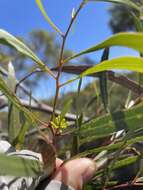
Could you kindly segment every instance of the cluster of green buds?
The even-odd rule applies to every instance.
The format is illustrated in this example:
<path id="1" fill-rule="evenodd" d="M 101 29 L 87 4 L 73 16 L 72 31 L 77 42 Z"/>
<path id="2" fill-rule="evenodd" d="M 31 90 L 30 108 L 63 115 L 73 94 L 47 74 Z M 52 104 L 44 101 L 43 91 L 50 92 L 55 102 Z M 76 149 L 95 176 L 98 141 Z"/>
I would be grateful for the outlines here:
<path id="1" fill-rule="evenodd" d="M 66 119 L 61 117 L 60 115 L 56 117 L 52 120 L 54 121 L 51 121 L 51 123 L 53 127 L 53 128 L 62 130 L 63 129 L 67 128 L 68 125 Z"/>

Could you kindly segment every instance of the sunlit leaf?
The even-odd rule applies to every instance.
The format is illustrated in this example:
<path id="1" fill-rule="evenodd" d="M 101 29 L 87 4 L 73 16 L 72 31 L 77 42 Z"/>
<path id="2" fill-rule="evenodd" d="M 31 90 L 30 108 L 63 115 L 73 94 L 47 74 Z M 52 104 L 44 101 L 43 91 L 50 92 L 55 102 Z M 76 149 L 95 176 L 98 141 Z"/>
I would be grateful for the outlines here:
<path id="1" fill-rule="evenodd" d="M 81 73 L 79 77 L 77 77 L 65 82 L 64 85 L 68 84 L 72 82 L 73 82 L 81 77 L 82 77 L 96 73 L 109 70 L 116 69 L 127 70 L 134 71 L 138 72 L 143 73 L 143 58 L 137 57 L 121 57 L 113 59 L 106 61 L 104 61 L 99 64 L 95 65 L 96 66 L 91 67 L 82 73 Z"/>
<path id="2" fill-rule="evenodd" d="M 63 34 L 62 33 L 57 27 L 51 20 L 48 15 L 47 15 L 45 10 L 42 4 L 41 0 L 36 0 L 36 2 L 44 17 L 47 21 L 52 27 L 52 28 L 62 36 Z"/>
<path id="3" fill-rule="evenodd" d="M 104 41 L 92 47 L 80 52 L 80 53 L 74 55 L 66 59 L 65 62 L 66 62 L 72 59 L 88 53 L 95 52 L 95 51 L 109 47 L 116 46 L 122 46 L 134 49 L 142 53 L 143 53 L 143 45 L 142 47 L 143 41 L 143 33 L 119 33 L 117 34 L 111 36 L 111 37 Z"/>
<path id="4" fill-rule="evenodd" d="M 108 70 L 116 69 L 127 70 L 134 71 L 138 72 L 143 73 L 143 58 L 135 57 L 121 57 L 113 59 L 107 61 L 103 61 L 103 62 L 92 67 L 83 72 L 80 76 L 81 77 L 92 74 L 93 73 L 95 73 Z"/>
<path id="5" fill-rule="evenodd" d="M 0 30 L 0 44 L 2 44 L 7 45 L 16 49 L 23 54 L 27 56 L 36 62 L 39 67 L 43 70 L 46 71 L 53 76 L 53 74 L 49 68 L 33 53 L 31 49 L 30 51 L 30 48 L 25 45 L 25 44 L 15 37 L 6 31 L 1 29 Z"/>

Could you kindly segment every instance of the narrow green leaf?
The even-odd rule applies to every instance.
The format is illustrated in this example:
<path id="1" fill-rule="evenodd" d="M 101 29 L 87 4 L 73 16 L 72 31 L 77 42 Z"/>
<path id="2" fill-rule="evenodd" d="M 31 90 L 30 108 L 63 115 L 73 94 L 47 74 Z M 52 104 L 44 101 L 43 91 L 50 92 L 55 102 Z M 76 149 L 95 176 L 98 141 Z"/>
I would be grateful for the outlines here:
<path id="1" fill-rule="evenodd" d="M 42 163 L 39 162 L 39 161 L 23 158 L 16 156 L 7 156 L 3 154 L 0 154 L 0 175 L 3 176 L 1 175 L 15 176 L 20 177 L 24 176 L 37 177 L 43 172 L 43 168 Z"/>
<path id="2" fill-rule="evenodd" d="M 76 100 L 76 117 L 75 126 L 77 129 L 77 135 L 74 135 L 73 138 L 72 146 L 71 150 L 71 154 L 72 156 L 76 155 L 79 151 L 79 141 L 80 129 L 82 122 L 82 115 L 83 117 L 82 113 L 82 109 L 80 103 L 81 103 L 80 100 L 80 94 L 82 83 L 82 79 L 83 78 L 79 79 L 77 91 Z"/>
<path id="3" fill-rule="evenodd" d="M 71 154 L 71 156 L 73 156 L 77 154 L 78 154 L 79 150 L 79 138 L 76 134 L 74 137 L 73 135 L 72 141 Z"/>
<path id="4" fill-rule="evenodd" d="M 99 72 L 108 70 L 117 69 L 127 70 L 134 71 L 138 72 L 143 73 L 143 58 L 135 57 L 121 57 L 113 59 L 107 61 L 103 61 L 103 62 L 92 67 L 83 72 L 80 76 L 80 77 L 84 77 L 84 76 Z"/>
<path id="5" fill-rule="evenodd" d="M 64 101 L 62 110 L 60 115 L 61 121 L 65 116 L 65 115 L 69 110 L 72 103 L 72 100 L 73 99 L 69 98 Z"/>
<path id="6" fill-rule="evenodd" d="M 136 162 L 139 158 L 139 156 L 132 156 L 128 158 L 126 158 L 116 162 L 113 167 L 113 169 L 116 169 L 127 166 Z"/>
<path id="7" fill-rule="evenodd" d="M 140 157 L 138 156 L 130 156 L 130 157 L 122 159 L 122 160 L 117 161 L 114 165 L 112 169 L 114 170 L 124 167 L 129 166 L 129 165 L 134 163 L 138 161 Z M 98 175 L 102 173 L 101 172 L 103 173 L 102 169 L 101 171 L 98 172 L 97 170 Z"/>
<path id="8" fill-rule="evenodd" d="M 80 133 L 80 144 L 82 144 L 95 141 L 95 140 L 111 135 L 116 132 L 122 130 L 128 131 L 132 131 L 137 130 L 142 128 L 143 118 L 143 113 L 142 115 L 143 110 L 143 106 L 141 105 L 128 110 L 121 111 L 115 112 L 111 114 L 108 114 L 99 118 L 92 119 L 92 120 L 82 125 Z M 78 132 L 75 133 L 78 134 Z"/>
<path id="9" fill-rule="evenodd" d="M 132 93 L 130 90 L 128 93 L 127 99 L 126 99 L 124 107 L 127 109 L 131 108 L 130 107 L 130 104 L 132 96 L 131 97 Z"/>
<path id="10" fill-rule="evenodd" d="M 88 53 L 94 52 L 101 49 L 113 46 L 122 46 L 134 49 L 142 53 L 143 53 L 143 45 L 142 47 L 143 41 L 143 33 L 119 33 L 117 34 L 111 36 L 111 37 L 104 41 L 98 44 L 97 45 L 87 49 L 66 59 L 65 62 L 66 62 L 72 59 Z"/>
<path id="11" fill-rule="evenodd" d="M 141 21 L 139 17 L 138 17 L 133 13 L 131 13 L 131 14 L 133 18 L 135 27 L 137 32 L 142 32 L 143 30 L 143 26 Z M 143 85 L 143 74 L 139 73 L 138 76 L 139 81 L 139 85 Z M 141 94 L 140 89 L 138 90 L 138 94 Z M 140 56 L 143 57 L 143 54 L 141 53 L 140 52 Z"/>
<path id="12" fill-rule="evenodd" d="M 143 27 L 139 17 L 137 17 L 132 11 L 131 14 L 133 18 L 135 27 L 137 32 L 142 32 L 143 31 Z"/>
<path id="13" fill-rule="evenodd" d="M 102 71 L 104 72 L 99 73 L 99 85 L 101 94 L 101 98 L 106 112 L 109 112 L 108 103 L 108 97 L 107 82 L 107 75 L 106 71 Z M 101 62 L 107 60 L 108 60 L 109 54 L 109 48 L 105 48 L 105 49 L 102 56 L 101 61 Z"/>
<path id="14" fill-rule="evenodd" d="M 79 80 L 79 77 L 75 77 L 77 78 L 74 78 L 65 82 L 66 83 L 61 84 L 60 87 L 64 86 L 77 80 L 78 78 Z"/>
<path id="15" fill-rule="evenodd" d="M 16 137 L 20 129 L 19 110 L 18 112 L 18 109 L 16 107 L 15 108 L 11 102 L 8 102 L 8 133 L 9 141 L 11 144 Z M 9 62 L 8 67 L 8 73 L 7 84 L 10 90 L 14 93 L 15 91 L 16 84 L 16 80 L 15 71 L 13 66 L 11 62 Z"/>
<path id="16" fill-rule="evenodd" d="M 46 12 L 42 4 L 41 0 L 36 0 L 36 2 L 38 6 L 41 11 L 41 13 L 42 13 L 44 17 L 47 21 L 52 27 L 52 28 L 62 36 L 63 36 L 62 32 L 58 29 L 60 28 L 56 28 L 58 27 L 54 24 L 46 13 Z"/>
<path id="17" fill-rule="evenodd" d="M 21 150 L 23 147 L 25 140 L 26 133 L 27 133 L 30 127 L 30 123 L 26 121 L 25 121 L 21 127 L 17 136 L 14 140 L 14 147 L 15 145 L 16 149 Z"/>
<path id="18" fill-rule="evenodd" d="M 143 74 L 141 73 L 139 73 L 138 76 L 138 82 L 140 86 L 143 86 Z M 140 89 L 138 90 L 138 94 L 140 94 L 141 96 L 142 93 Z"/>
<path id="19" fill-rule="evenodd" d="M 120 4 L 125 5 L 138 11 L 140 11 L 140 7 L 137 6 L 133 1 L 129 0 L 90 0 L 88 1 L 95 2 L 93 1 L 98 2 L 96 1 L 101 2 L 108 2 Z"/>
<path id="20" fill-rule="evenodd" d="M 79 80 L 77 92 L 76 99 L 76 127 L 79 128 L 80 128 L 80 123 L 79 118 L 80 120 L 80 116 L 82 113 L 82 109 L 81 105 L 82 103 L 80 101 L 80 94 L 82 83 L 82 78 L 79 79 Z M 81 118 L 82 120 L 82 117 Z"/>
<path id="21" fill-rule="evenodd" d="M 9 33 L 4 30 L 0 29 L 0 44 L 2 44 L 10 46 L 16 49 L 23 54 L 27 56 L 36 62 L 39 67 L 43 70 L 48 72 L 52 77 L 53 75 L 53 74 L 49 68 L 33 53 L 31 49 L 30 51 L 30 48 L 25 45 L 25 44 Z"/>
<path id="22" fill-rule="evenodd" d="M 87 150 L 78 154 L 78 155 L 75 156 L 77 157 L 81 157 L 86 156 L 90 154 L 96 153 L 100 153 L 100 152 L 105 150 L 108 151 L 114 151 L 120 148 L 124 145 L 124 142 L 119 142 L 115 144 L 111 144 L 106 146 L 102 146 L 97 148 L 93 148 L 89 150 Z M 124 147 L 126 147 L 135 143 L 140 142 L 138 141 L 143 141 L 143 136 L 138 136 L 140 137 L 136 137 L 131 139 L 127 141 Z"/>
<path id="23" fill-rule="evenodd" d="M 20 129 L 20 124 L 19 115 L 19 111 L 13 104 L 12 102 L 11 104 L 9 100 L 8 113 L 8 135 L 9 141 L 12 145 L 13 143 L 13 142 L 16 137 L 17 136 Z"/>
<path id="24" fill-rule="evenodd" d="M 19 100 L 16 96 L 8 87 L 6 83 L 3 79 L 1 75 L 0 76 L 0 89 L 5 95 L 14 106 L 25 114 L 25 116 L 29 122 L 30 122 L 32 126 L 37 126 L 37 122 L 35 121 L 38 121 L 37 117 L 31 112 L 23 106 L 21 104 Z"/>

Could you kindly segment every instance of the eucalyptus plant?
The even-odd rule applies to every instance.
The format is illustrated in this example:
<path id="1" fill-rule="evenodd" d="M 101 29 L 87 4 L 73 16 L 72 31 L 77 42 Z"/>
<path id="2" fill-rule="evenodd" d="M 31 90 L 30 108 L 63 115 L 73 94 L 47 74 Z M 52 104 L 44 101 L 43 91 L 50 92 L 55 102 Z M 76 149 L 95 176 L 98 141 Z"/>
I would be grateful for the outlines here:
<path id="1" fill-rule="evenodd" d="M 78 8 L 72 12 L 69 24 L 65 32 L 61 31 L 59 27 L 55 25 L 46 12 L 41 0 L 35 0 L 38 7 L 46 20 L 61 39 L 61 45 L 59 58 L 57 60 L 56 68 L 52 69 L 47 65 L 24 43 L 3 29 L 0 29 L 0 43 L 15 49 L 35 62 L 36 69 L 18 82 L 15 77 L 13 65 L 10 62 L 7 80 L 2 74 L 5 72 L 1 69 L 0 82 L 0 90 L 8 98 L 8 139 L 13 146 L 18 150 L 26 146 L 26 142 L 31 134 L 31 127 L 38 135 L 37 140 L 44 142 L 45 147 L 38 145 L 43 159 L 42 163 L 12 156 L 0 155 L 0 175 L 27 176 L 37 176 L 47 169 L 49 174 L 53 173 L 56 154 L 65 158 L 66 151 L 70 151 L 70 158 L 86 156 L 90 157 L 96 161 L 98 170 L 93 179 L 85 188 L 90 189 L 118 189 L 133 186 L 139 186 L 138 181 L 143 187 L 142 180 L 143 171 L 139 168 L 142 158 L 142 151 L 141 147 L 143 139 L 143 115 L 142 94 L 131 104 L 127 103 L 126 109 L 115 112 L 111 112 L 109 104 L 108 83 L 108 79 L 121 84 L 131 91 L 134 90 L 133 85 L 142 90 L 141 82 L 137 83 L 124 77 L 124 82 L 114 75 L 113 70 L 119 69 L 133 71 L 138 73 L 141 79 L 143 72 L 143 41 L 142 24 L 140 17 L 142 14 L 142 7 L 137 3 L 131 0 L 82 0 Z M 69 57 L 64 58 L 65 46 L 66 42 L 74 22 L 77 20 L 81 10 L 89 3 L 95 4 L 101 1 L 118 4 L 129 8 L 130 14 L 133 18 L 137 31 L 132 33 L 128 32 L 119 33 L 112 36 L 100 43 L 88 48 Z M 25 79 L 36 72 L 42 72 L 50 76 L 55 80 L 56 88 L 51 115 L 49 121 L 45 123 L 30 109 L 26 108 L 21 99 L 18 97 L 17 90 Z M 101 99 L 106 113 L 100 117 L 90 118 L 85 118 L 79 105 L 81 86 L 83 77 L 90 75 L 99 79 L 100 93 Z M 71 105 L 71 100 L 69 99 L 65 102 L 62 110 L 58 114 L 56 110 L 61 88 L 66 85 L 70 85 L 74 80 L 79 80 L 77 92 L 76 111 L 74 121 L 71 126 L 67 118 L 67 114 Z M 83 55 L 98 51 L 99 50 L 104 50 L 101 58 L 101 62 L 91 67 L 86 67 L 82 65 L 77 68 L 73 66 L 66 66 L 66 63 Z M 127 47 L 135 50 L 140 53 L 140 57 L 127 56 L 109 59 L 110 49 L 114 46 L 118 46 Z M 60 84 L 60 79 L 63 73 L 61 72 L 69 72 L 77 74 L 79 76 Z M 133 170 L 133 174 L 129 177 L 126 168 Z M 61 140 L 64 145 L 60 146 L 60 150 L 55 150 Z M 70 141 L 70 143 L 67 143 L 67 136 Z M 134 11 L 139 14 L 134 15 Z M 29 107 L 33 108 L 30 103 Z M 12 86 L 10 81 L 13 81 Z M 133 169 L 135 166 L 136 170 Z"/>

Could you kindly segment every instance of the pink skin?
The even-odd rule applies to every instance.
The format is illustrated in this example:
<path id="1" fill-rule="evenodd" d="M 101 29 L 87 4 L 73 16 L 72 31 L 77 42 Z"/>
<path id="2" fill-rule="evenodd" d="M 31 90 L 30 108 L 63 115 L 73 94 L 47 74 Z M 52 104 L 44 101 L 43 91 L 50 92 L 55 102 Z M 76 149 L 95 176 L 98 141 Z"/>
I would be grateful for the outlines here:
<path id="1" fill-rule="evenodd" d="M 91 160 L 87 158 L 82 158 L 71 160 L 65 163 L 66 164 L 62 164 L 63 162 L 63 161 L 57 158 L 56 161 L 56 167 L 57 169 L 54 175 L 53 174 L 53 179 L 55 180 L 62 181 L 64 184 L 69 185 L 75 189 L 76 190 L 81 190 L 83 185 L 84 184 L 88 182 L 93 176 L 94 175 L 96 170 L 96 166 L 94 162 Z"/>

